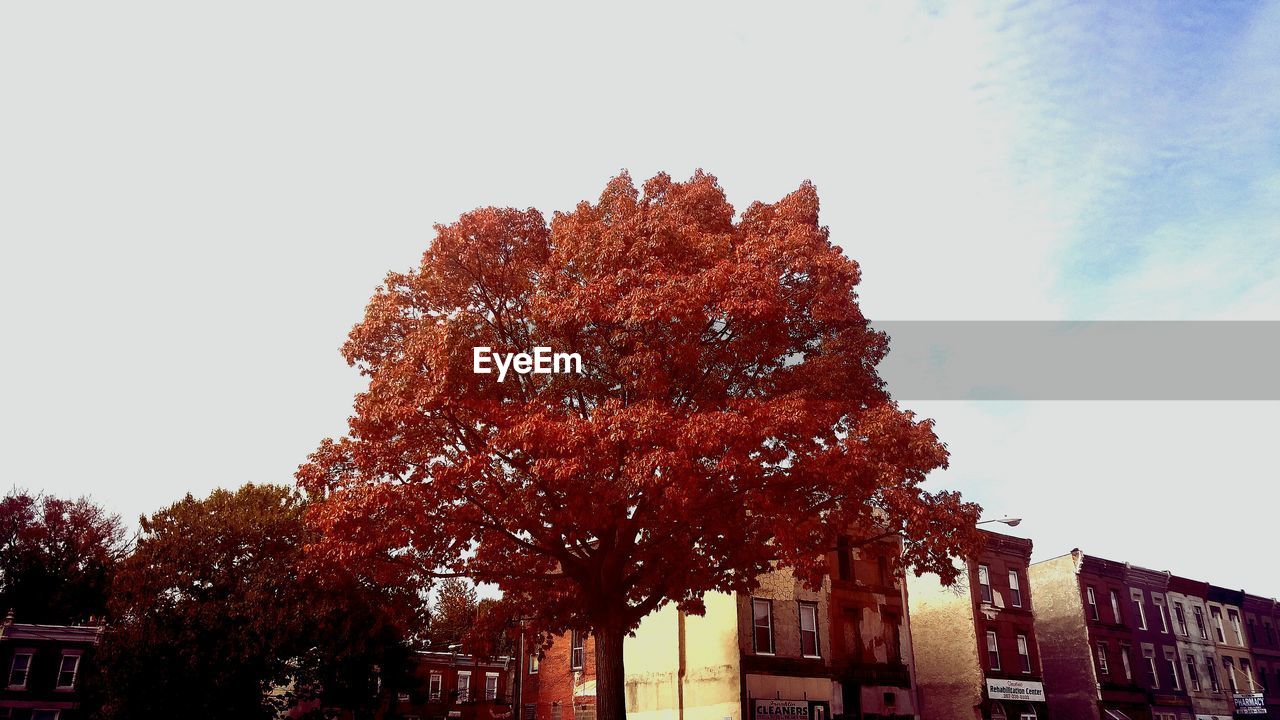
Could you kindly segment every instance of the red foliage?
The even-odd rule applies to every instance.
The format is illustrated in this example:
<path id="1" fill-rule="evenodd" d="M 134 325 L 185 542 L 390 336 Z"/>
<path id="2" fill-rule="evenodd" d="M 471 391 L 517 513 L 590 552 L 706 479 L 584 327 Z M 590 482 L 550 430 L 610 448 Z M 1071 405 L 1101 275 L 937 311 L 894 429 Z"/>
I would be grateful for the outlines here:
<path id="1" fill-rule="evenodd" d="M 908 564 L 954 576 L 947 555 L 971 548 L 978 508 L 952 493 L 928 494 L 919 483 L 948 459 L 930 424 L 897 407 L 874 369 L 888 349 L 887 337 L 870 329 L 857 304 L 858 265 L 834 246 L 818 220 L 818 194 L 808 182 L 775 204 L 754 203 L 738 220 L 714 177 L 700 172 L 683 184 L 659 174 L 638 191 L 625 174 L 610 181 L 598 201 L 555 216 L 549 226 L 536 210 L 480 208 L 443 227 L 414 272 L 390 274 L 343 349 L 347 360 L 368 376 L 369 388 L 357 397 L 347 437 L 325 441 L 298 473 L 299 483 L 319 498 L 312 516 L 327 538 L 315 549 L 322 557 L 389 574 L 451 572 L 498 584 L 509 598 L 538 598 L 521 609 L 541 628 L 625 631 L 669 600 L 697 613 L 705 591 L 745 591 L 776 561 L 793 567 L 811 581 L 822 575 L 822 552 L 851 527 L 867 536 L 902 529 Z M 518 353 L 541 345 L 582 355 L 583 374 L 497 376 L 472 373 L 473 346 Z"/>

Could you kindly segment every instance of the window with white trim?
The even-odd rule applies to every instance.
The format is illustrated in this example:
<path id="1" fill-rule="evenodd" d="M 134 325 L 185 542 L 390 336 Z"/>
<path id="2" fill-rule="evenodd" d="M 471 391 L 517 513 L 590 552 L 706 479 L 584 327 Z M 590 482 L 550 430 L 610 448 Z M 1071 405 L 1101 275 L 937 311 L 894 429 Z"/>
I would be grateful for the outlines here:
<path id="1" fill-rule="evenodd" d="M 1216 666 L 1215 665 L 1213 656 L 1208 656 L 1206 659 L 1206 663 L 1208 675 L 1210 682 L 1210 687 L 1212 692 L 1220 692 L 1221 688 Z"/>
<path id="2" fill-rule="evenodd" d="M 528 673 L 532 675 L 539 673 L 540 663 L 540 658 L 538 654 L 534 653 L 529 655 L 528 662 Z"/>
<path id="3" fill-rule="evenodd" d="M 1032 669 L 1027 636 L 1023 634 L 1016 635 L 1017 647 L 1022 673 L 1031 673 Z"/>
<path id="4" fill-rule="evenodd" d="M 1227 641 L 1221 611 L 1218 607 L 1210 607 L 1210 613 L 1218 641 L 1224 645 Z"/>
<path id="5" fill-rule="evenodd" d="M 1022 607 L 1023 603 L 1018 572 L 1014 569 L 1008 570 L 1008 576 L 1010 591 L 1010 605 L 1013 607 Z"/>
<path id="6" fill-rule="evenodd" d="M 1149 687 L 1155 689 L 1160 689 L 1160 684 L 1156 660 L 1153 647 L 1144 646 L 1143 651 L 1143 656 L 1145 661 L 1148 677 Z"/>
<path id="7" fill-rule="evenodd" d="M 573 630 L 571 634 L 571 642 L 570 665 L 571 670 L 579 670 L 583 669 L 585 661 L 585 634 L 578 630 Z"/>
<path id="8" fill-rule="evenodd" d="M 1188 653 L 1185 658 L 1186 668 L 1186 672 L 1190 689 L 1197 692 L 1201 690 L 1198 672 L 1194 656 Z"/>
<path id="9" fill-rule="evenodd" d="M 997 635 L 995 631 L 987 630 L 986 635 L 988 656 L 989 668 L 997 671 L 1001 669 L 1000 658 Z"/>
<path id="10" fill-rule="evenodd" d="M 1244 637 L 1242 630 L 1240 617 L 1237 611 L 1233 609 L 1227 609 L 1228 617 L 1231 624 L 1236 641 L 1235 644 L 1242 647 L 1245 646 Z"/>
<path id="11" fill-rule="evenodd" d="M 1112 588 L 1109 592 L 1110 603 L 1113 614 L 1113 622 L 1116 624 L 1123 624 L 1123 621 L 1118 600 L 1118 593 Z"/>
<path id="12" fill-rule="evenodd" d="M 1124 676 L 1127 682 L 1131 682 L 1133 678 L 1131 663 L 1131 648 L 1127 645 L 1120 645 L 1120 654 Z"/>
<path id="13" fill-rule="evenodd" d="M 1104 642 L 1098 642 L 1096 647 L 1098 672 L 1102 675 L 1109 675 L 1109 668 L 1107 654 L 1107 644 Z"/>
<path id="14" fill-rule="evenodd" d="M 33 650 L 20 650 L 14 653 L 11 664 L 8 686 L 11 689 L 25 689 L 29 678 L 30 668 L 34 652 Z"/>
<path id="15" fill-rule="evenodd" d="M 1178 665 L 1175 652 L 1170 648 L 1166 648 L 1164 654 L 1166 663 L 1170 671 L 1172 680 L 1171 689 L 1175 691 L 1181 691 L 1181 686 L 1178 669 Z"/>
<path id="16" fill-rule="evenodd" d="M 1185 636 L 1189 635 L 1187 623 L 1184 609 L 1181 603 L 1174 603 L 1174 607 L 1175 619 L 1178 625 L 1179 631 L 1181 635 Z"/>
<path id="17" fill-rule="evenodd" d="M 496 700 L 498 695 L 499 674 L 495 672 L 487 672 L 485 676 L 485 699 L 491 701 Z"/>
<path id="18" fill-rule="evenodd" d="M 429 678 L 429 700 L 433 701 L 437 701 L 441 699 L 443 680 L 442 674 L 432 672 Z"/>
<path id="19" fill-rule="evenodd" d="M 1092 619 L 1095 620 L 1100 620 L 1100 618 L 1095 591 L 1094 587 L 1090 586 L 1086 588 L 1087 602 L 1089 606 Z"/>
<path id="20" fill-rule="evenodd" d="M 1135 605 L 1137 610 L 1138 624 L 1138 629 L 1143 630 L 1148 630 L 1147 625 L 1144 606 L 1144 594 L 1142 590 L 1134 589 L 1131 592 L 1131 598 Z"/>
<path id="21" fill-rule="evenodd" d="M 820 657 L 820 652 L 817 617 L 817 607 L 815 603 L 801 602 L 799 606 L 799 622 L 801 653 L 803 657 L 812 658 Z"/>
<path id="22" fill-rule="evenodd" d="M 1169 626 L 1167 618 L 1166 607 L 1162 598 L 1153 594 L 1153 602 L 1156 608 L 1160 625 L 1160 632 L 1164 634 L 1169 634 Z"/>
<path id="23" fill-rule="evenodd" d="M 457 698 L 459 702 L 470 701 L 471 687 L 471 671 L 458 671 L 457 676 Z"/>
<path id="24" fill-rule="evenodd" d="M 1193 613 L 1199 634 L 1202 639 L 1208 639 L 1208 634 L 1204 619 L 1202 607 L 1198 606 L 1193 606 Z"/>
<path id="25" fill-rule="evenodd" d="M 60 662 L 58 675 L 56 681 L 56 689 L 61 690 L 70 690 L 75 688 L 81 658 L 79 654 L 70 653 L 62 655 Z"/>
<path id="26" fill-rule="evenodd" d="M 772 617 L 772 602 L 766 599 L 752 599 L 753 615 L 753 637 L 754 651 L 758 654 L 766 654 L 770 655 L 774 653 Z"/>
<path id="27" fill-rule="evenodd" d="M 989 569 L 987 565 L 978 565 L 978 580 L 980 588 L 981 601 L 988 604 L 993 604 L 993 594 L 990 579 Z"/>

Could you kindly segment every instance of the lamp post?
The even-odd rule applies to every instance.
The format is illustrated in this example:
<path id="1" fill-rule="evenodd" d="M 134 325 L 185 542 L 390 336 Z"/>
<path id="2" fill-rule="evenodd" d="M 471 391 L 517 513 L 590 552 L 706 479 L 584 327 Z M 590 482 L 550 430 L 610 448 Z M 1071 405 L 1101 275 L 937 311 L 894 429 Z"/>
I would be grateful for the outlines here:
<path id="1" fill-rule="evenodd" d="M 1022 522 L 1022 518 L 1013 518 L 1005 516 L 1006 517 L 983 520 L 976 523 L 976 525 L 981 525 L 991 523 L 1000 523 L 1005 524 L 1011 527 L 1015 527 Z"/>

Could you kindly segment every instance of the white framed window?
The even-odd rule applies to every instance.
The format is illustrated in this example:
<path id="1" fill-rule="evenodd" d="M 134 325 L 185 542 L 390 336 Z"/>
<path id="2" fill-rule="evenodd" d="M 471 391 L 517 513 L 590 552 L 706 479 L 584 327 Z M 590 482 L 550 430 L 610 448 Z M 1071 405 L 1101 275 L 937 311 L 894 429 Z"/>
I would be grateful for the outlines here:
<path id="1" fill-rule="evenodd" d="M 982 603 L 993 604 L 993 594 L 991 585 L 989 567 L 986 565 L 978 565 L 978 579 Z"/>
<path id="2" fill-rule="evenodd" d="M 1149 685 L 1152 689 L 1160 689 L 1160 684 L 1154 649 L 1150 647 L 1143 647 L 1143 654 L 1146 663 Z"/>
<path id="3" fill-rule="evenodd" d="M 1098 608 L 1095 590 L 1092 586 L 1086 588 L 1087 601 L 1090 609 L 1091 616 L 1093 620 L 1100 620 L 1100 616 Z"/>
<path id="4" fill-rule="evenodd" d="M 1016 637 L 1017 649 L 1019 656 L 1021 671 L 1029 674 L 1032 670 L 1027 636 L 1019 633 Z"/>
<path id="5" fill-rule="evenodd" d="M 1198 606 L 1193 606 L 1193 613 L 1200 637 L 1203 639 L 1208 639 L 1208 634 L 1204 619 L 1202 607 Z"/>
<path id="6" fill-rule="evenodd" d="M 538 674 L 540 665 L 540 659 L 537 653 L 529 654 L 528 665 L 528 673 L 532 675 L 534 674 Z"/>
<path id="7" fill-rule="evenodd" d="M 583 633 L 577 630 L 573 630 L 571 634 L 570 670 L 579 670 L 583 669 L 585 661 L 585 637 Z"/>
<path id="8" fill-rule="evenodd" d="M 1098 642 L 1096 647 L 1098 671 L 1100 675 L 1109 675 L 1109 667 L 1107 655 L 1107 644 L 1104 642 Z"/>
<path id="9" fill-rule="evenodd" d="M 1228 657 L 1222 657 L 1223 666 L 1226 671 L 1228 683 L 1231 692 L 1235 693 L 1239 692 L 1239 687 L 1237 682 L 1234 663 L 1232 658 Z"/>
<path id="10" fill-rule="evenodd" d="M 442 674 L 433 672 L 429 677 L 429 700 L 433 701 L 437 701 L 441 699 L 442 693 L 443 679 Z"/>
<path id="11" fill-rule="evenodd" d="M 1131 592 L 1131 598 L 1135 605 L 1137 610 L 1138 624 L 1138 629 L 1143 630 L 1147 630 L 1147 625 L 1144 606 L 1144 595 L 1143 591 L 1134 588 Z"/>
<path id="12" fill-rule="evenodd" d="M 1233 609 L 1228 609 L 1227 613 L 1236 639 L 1236 645 L 1243 647 L 1245 646 L 1244 637 L 1242 630 L 1240 617 L 1237 611 Z"/>
<path id="13" fill-rule="evenodd" d="M 458 671 L 457 676 L 457 689 L 458 701 L 463 702 L 470 699 L 471 689 L 471 671 Z"/>
<path id="14" fill-rule="evenodd" d="M 1189 635 L 1187 623 L 1184 609 L 1181 603 L 1174 603 L 1174 612 L 1179 631 L 1181 635 L 1185 636 Z"/>
<path id="15" fill-rule="evenodd" d="M 1210 682 L 1211 691 L 1216 693 L 1221 691 L 1220 683 L 1213 656 L 1208 656 L 1206 659 L 1206 663 L 1208 675 Z"/>
<path id="16" fill-rule="evenodd" d="M 1120 655 L 1125 679 L 1127 682 L 1131 682 L 1133 678 L 1131 663 L 1131 648 L 1126 645 L 1121 645 L 1120 650 Z"/>
<path id="17" fill-rule="evenodd" d="M 1175 691 L 1181 691 L 1181 685 L 1179 677 L 1176 655 L 1172 649 L 1165 649 L 1165 659 L 1170 671 L 1172 680 L 1171 689 Z"/>
<path id="18" fill-rule="evenodd" d="M 497 700 L 499 680 L 499 674 L 495 672 L 487 672 L 485 676 L 485 699 L 490 701 Z"/>
<path id="19" fill-rule="evenodd" d="M 989 668 L 997 671 L 1001 669 L 1000 657 L 996 632 L 988 630 L 986 634 Z"/>
<path id="20" fill-rule="evenodd" d="M 8 685 L 9 689 L 24 689 L 27 687 L 32 659 L 34 654 L 34 650 L 26 649 L 19 649 L 14 653 L 11 664 Z"/>
<path id="21" fill-rule="evenodd" d="M 1201 688 L 1198 672 L 1194 656 L 1190 654 L 1185 655 L 1186 671 L 1190 690 L 1199 692 Z"/>
<path id="22" fill-rule="evenodd" d="M 753 647 L 756 654 L 772 655 L 774 651 L 773 642 L 772 603 L 769 599 L 752 599 L 753 619 Z"/>
<path id="23" fill-rule="evenodd" d="M 820 657 L 820 650 L 817 617 L 817 604 L 802 602 L 799 605 L 799 622 L 801 653 L 803 657 L 812 658 Z"/>
<path id="24" fill-rule="evenodd" d="M 1218 641 L 1223 644 L 1227 642 L 1221 610 L 1216 607 L 1210 607 L 1210 613 L 1214 626 Z"/>
<path id="25" fill-rule="evenodd" d="M 1116 624 L 1123 624 L 1123 621 L 1118 600 L 1118 593 L 1113 589 L 1109 591 L 1110 602 L 1113 615 L 1113 622 Z"/>
<path id="26" fill-rule="evenodd" d="M 1034 706 L 1035 705 L 1027 704 L 1020 713 L 1019 720 L 1038 720 L 1038 716 Z"/>
<path id="27" fill-rule="evenodd" d="M 1012 569 L 1008 571 L 1008 576 L 1010 592 L 1010 603 L 1012 607 L 1022 607 L 1022 595 L 1020 585 L 1019 576 L 1017 570 Z"/>
<path id="28" fill-rule="evenodd" d="M 1152 593 L 1152 602 L 1156 608 L 1160 627 L 1160 632 L 1166 635 L 1169 631 L 1169 626 L 1164 597 L 1156 593 Z"/>
<path id="29" fill-rule="evenodd" d="M 62 655 L 60 662 L 55 688 L 59 690 L 73 690 L 76 685 L 81 656 L 78 654 L 68 653 Z"/>

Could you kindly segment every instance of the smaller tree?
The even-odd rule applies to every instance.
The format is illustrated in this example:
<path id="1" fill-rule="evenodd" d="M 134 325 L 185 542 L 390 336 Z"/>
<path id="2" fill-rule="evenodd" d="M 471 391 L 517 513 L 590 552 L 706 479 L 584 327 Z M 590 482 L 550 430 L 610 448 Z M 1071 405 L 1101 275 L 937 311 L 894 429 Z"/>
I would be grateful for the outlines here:
<path id="1" fill-rule="evenodd" d="M 447 578 L 438 585 L 436 597 L 431 613 L 428 635 L 428 645 L 438 649 L 461 643 L 476 622 L 478 605 L 476 590 L 472 583 L 462 578 Z"/>
<path id="2" fill-rule="evenodd" d="M 85 497 L 72 500 L 14 490 L 0 500 L 0 610 L 13 609 L 19 621 L 35 623 L 83 623 L 106 612 L 112 578 L 129 545 L 121 519 Z"/>
<path id="3" fill-rule="evenodd" d="M 188 718 L 274 718 L 282 707 L 302 701 L 321 707 L 339 707 L 367 714 L 374 704 L 375 666 L 392 675 L 402 662 L 401 623 L 415 603 L 417 594 L 406 588 L 389 589 L 371 585 L 352 573 L 302 564 L 308 534 L 302 519 L 307 501 L 289 487 L 249 484 L 236 491 L 216 490 L 206 499 L 188 497 L 142 520 L 142 535 L 134 554 L 125 562 L 117 579 L 112 608 L 116 620 L 102 647 L 104 714 L 109 718 L 163 717 L 178 714 Z"/>

